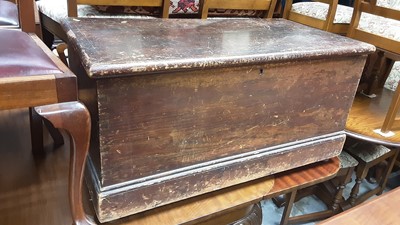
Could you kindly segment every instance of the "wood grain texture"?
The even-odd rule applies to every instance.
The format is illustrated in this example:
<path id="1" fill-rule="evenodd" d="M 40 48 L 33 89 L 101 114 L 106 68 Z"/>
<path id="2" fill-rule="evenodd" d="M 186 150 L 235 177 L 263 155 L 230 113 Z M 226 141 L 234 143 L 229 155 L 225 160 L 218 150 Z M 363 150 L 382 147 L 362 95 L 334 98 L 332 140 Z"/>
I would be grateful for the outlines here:
<path id="1" fill-rule="evenodd" d="M 386 145 L 400 147 L 400 128 L 399 124 L 394 124 L 392 128 L 394 134 L 393 136 L 385 137 L 373 131 L 382 127 L 385 117 L 393 96 L 395 92 L 393 92 L 384 88 L 377 93 L 377 97 L 373 98 L 368 97 L 360 94 L 356 95 L 347 120 L 346 127 L 346 132 L 351 136 L 355 138 L 374 142 Z"/>
<path id="2" fill-rule="evenodd" d="M 22 30 L 23 31 L 27 33 L 35 33 L 36 29 L 35 18 L 35 10 L 37 10 L 34 1 L 30 0 L 19 0 L 18 2 L 17 0 L 19 17 L 20 26 Z"/>
<path id="3" fill-rule="evenodd" d="M 0 78 L 0 110 L 17 108 L 30 107 L 40 105 L 44 105 L 54 103 L 58 101 L 57 97 L 55 77 L 54 75 L 44 75 L 40 76 L 21 77 L 11 78 Z"/>
<path id="4" fill-rule="evenodd" d="M 101 177 L 103 187 L 129 180 L 133 180 L 197 164 L 225 158 L 260 150 L 253 154 L 259 154 L 273 150 L 262 150 L 271 147 L 289 143 L 295 145 L 297 141 L 341 131 L 344 129 L 346 119 L 358 80 L 353 74 L 360 74 L 364 59 L 352 60 L 345 58 L 334 62 L 322 60 L 291 63 L 263 65 L 251 67 L 156 75 L 135 76 L 130 78 L 97 81 L 100 151 L 102 163 Z M 338 152 L 342 146 L 330 146 L 332 152 Z M 335 156 L 322 154 L 320 160 Z M 263 68 L 265 75 L 261 75 L 258 68 Z M 115 165 L 107 168 L 106 164 Z"/>
<path id="5" fill-rule="evenodd" d="M 90 175 L 94 203 L 99 219 L 103 222 L 147 210 L 167 204 L 336 156 L 340 153 L 344 140 L 344 131 L 345 122 L 367 54 L 375 48 L 346 38 L 312 29 L 283 20 L 194 20 L 188 23 L 177 20 L 170 21 L 156 20 L 111 20 L 83 19 L 78 21 L 67 20 L 64 24 L 70 39 L 70 66 L 79 77 L 80 98 L 88 107 L 94 122 L 93 127 Z M 306 38 L 300 40 L 297 36 L 305 34 Z"/>
<path id="6" fill-rule="evenodd" d="M 69 157 L 69 141 L 67 137 L 65 145 L 55 150 L 52 149 L 52 144 L 48 134 L 45 133 L 45 149 L 47 154 L 40 157 L 36 157 L 32 154 L 31 150 L 29 122 L 29 114 L 27 109 L 18 109 L 14 110 L 0 110 L 0 155 L 0 220 L 2 225 L 24 225 L 28 224 L 71 225 L 72 223 L 68 199 L 68 179 Z"/>
<path id="7" fill-rule="evenodd" d="M 400 200 L 400 188 L 396 189 L 386 193 L 360 205 L 339 214 L 318 224 L 323 225 L 335 225 L 339 224 L 354 225 L 373 225 L 380 224 L 385 225 L 394 224 L 398 224 L 400 220 L 400 211 L 396 209 L 398 209 L 398 203 Z"/>
<path id="8" fill-rule="evenodd" d="M 318 59 L 350 56 L 367 54 L 376 50 L 373 46 L 347 38 L 307 27 L 290 21 L 279 19 L 245 19 L 193 20 L 176 19 L 172 20 L 135 20 L 82 18 L 77 21 L 70 19 L 64 21 L 63 26 L 69 38 L 69 45 L 77 50 L 78 55 L 81 59 L 88 76 L 95 78 L 103 78 L 138 75 L 145 73 L 152 73 L 195 70 L 237 66 L 248 66 L 267 63 L 296 61 L 306 59 Z M 112 43 L 107 46 L 103 43 Z M 307 37 L 300 39 L 301 35 Z"/>
<path id="9" fill-rule="evenodd" d="M 0 83 L 1 87 L 0 92 L 0 109 L 10 109 L 50 104 L 67 101 L 73 101 L 77 99 L 76 82 L 76 77 L 70 70 L 61 63 L 41 41 L 35 34 L 28 35 L 19 31 L 9 31 L 3 30 L 1 33 L 3 38 L 1 47 L 2 49 L 2 60 L 0 68 L 1 74 Z"/>

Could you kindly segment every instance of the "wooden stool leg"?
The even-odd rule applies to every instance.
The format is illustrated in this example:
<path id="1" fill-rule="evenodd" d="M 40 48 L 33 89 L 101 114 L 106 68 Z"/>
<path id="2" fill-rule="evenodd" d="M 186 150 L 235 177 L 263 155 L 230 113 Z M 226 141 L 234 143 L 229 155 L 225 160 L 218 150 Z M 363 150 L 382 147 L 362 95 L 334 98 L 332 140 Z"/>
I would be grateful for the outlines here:
<path id="1" fill-rule="evenodd" d="M 70 205 L 74 223 L 74 225 L 85 225 L 96 224 L 84 213 L 82 198 L 82 192 L 83 174 L 87 155 L 89 146 L 91 124 L 89 112 L 87 110 L 84 105 L 78 102 L 68 102 L 66 103 L 62 103 L 37 107 L 35 109 L 41 116 L 48 120 L 57 128 L 63 129 L 67 131 L 70 137 L 71 153 L 69 175 L 69 191 Z"/>
<path id="2" fill-rule="evenodd" d="M 397 158 L 398 152 L 398 150 L 394 150 L 394 154 L 390 159 L 389 164 L 385 170 L 384 175 L 381 180 L 379 184 L 381 188 L 379 192 L 378 191 L 377 195 L 383 194 L 382 193 L 384 190 L 385 189 L 388 178 L 393 168 L 395 162 Z"/>
<path id="3" fill-rule="evenodd" d="M 356 177 L 355 184 L 352 189 L 351 192 L 349 200 L 350 205 L 354 206 L 356 202 L 357 197 L 358 195 L 361 182 L 365 179 L 368 170 L 365 169 L 365 166 L 358 165 L 356 171 Z"/>
<path id="4" fill-rule="evenodd" d="M 282 216 L 281 220 L 280 225 L 287 225 L 289 221 L 290 213 L 291 213 L 295 198 L 296 198 L 297 191 L 296 189 L 291 192 L 287 194 L 286 195 L 286 202 L 284 210 Z"/>
<path id="5" fill-rule="evenodd" d="M 332 210 L 334 214 L 338 213 L 340 208 L 340 204 L 342 203 L 343 199 L 343 192 L 346 186 L 349 182 L 351 178 L 352 174 L 354 170 L 354 167 L 349 167 L 351 168 L 347 168 L 344 176 L 342 177 L 341 178 L 338 184 L 339 188 L 335 196 L 334 201 L 332 206 Z"/>

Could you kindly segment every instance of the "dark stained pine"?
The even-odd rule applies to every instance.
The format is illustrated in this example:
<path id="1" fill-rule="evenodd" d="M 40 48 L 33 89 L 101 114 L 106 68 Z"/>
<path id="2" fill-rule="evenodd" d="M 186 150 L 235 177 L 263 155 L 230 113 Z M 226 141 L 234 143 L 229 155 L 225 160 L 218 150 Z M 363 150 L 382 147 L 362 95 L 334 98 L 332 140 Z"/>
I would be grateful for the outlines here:
<path id="1" fill-rule="evenodd" d="M 79 97 L 89 109 L 93 122 L 90 155 L 90 182 L 94 205 L 100 221 L 104 222 L 224 188 L 336 156 L 340 153 L 345 138 L 344 129 L 348 112 L 351 105 L 367 54 L 374 50 L 373 46 L 344 37 L 309 28 L 286 20 L 256 19 L 180 20 L 160 20 L 82 19 L 77 20 L 69 19 L 63 25 L 69 37 L 70 66 L 78 77 Z"/>

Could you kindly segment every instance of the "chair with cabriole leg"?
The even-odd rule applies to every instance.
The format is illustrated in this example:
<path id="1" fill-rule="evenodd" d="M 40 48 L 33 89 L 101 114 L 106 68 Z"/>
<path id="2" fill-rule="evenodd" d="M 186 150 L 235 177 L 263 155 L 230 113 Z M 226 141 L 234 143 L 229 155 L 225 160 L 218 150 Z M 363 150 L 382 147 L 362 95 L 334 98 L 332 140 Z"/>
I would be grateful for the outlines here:
<path id="1" fill-rule="evenodd" d="M 38 115 L 45 119 L 56 128 L 66 130 L 71 140 L 69 179 L 69 197 L 71 210 L 74 224 L 94 224 L 91 220 L 87 218 L 83 209 L 82 200 L 82 194 L 83 172 L 89 145 L 90 129 L 90 118 L 89 113 L 83 105 L 77 101 L 77 93 L 76 78 L 74 74 L 60 61 L 47 48 L 36 35 L 30 35 L 18 30 L 5 30 L 0 30 L 0 110 L 6 110 L 24 108 L 30 107 Z M 32 144 L 37 145 L 42 143 L 42 123 L 37 124 L 31 121 L 31 130 Z"/>

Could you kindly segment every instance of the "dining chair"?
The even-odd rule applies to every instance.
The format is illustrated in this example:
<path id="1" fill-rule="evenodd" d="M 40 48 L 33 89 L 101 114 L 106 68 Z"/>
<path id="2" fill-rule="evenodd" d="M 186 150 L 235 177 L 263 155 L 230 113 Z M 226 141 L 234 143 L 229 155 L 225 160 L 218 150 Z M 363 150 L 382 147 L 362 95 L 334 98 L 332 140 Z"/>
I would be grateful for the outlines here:
<path id="1" fill-rule="evenodd" d="M 83 209 L 82 200 L 82 192 L 83 174 L 89 143 L 91 125 L 89 113 L 84 105 L 77 101 L 77 90 L 76 77 L 43 43 L 35 34 L 30 35 L 17 29 L 0 29 L 0 110 L 7 110 L 25 108 L 30 107 L 32 111 L 46 120 L 55 128 L 62 129 L 66 131 L 70 139 L 69 193 L 70 207 L 75 225 L 82 224 L 95 224 L 86 215 Z M 31 123 L 31 137 L 32 145 L 42 143 L 42 124 Z"/>
<path id="2" fill-rule="evenodd" d="M 394 66 L 394 62 L 400 60 L 400 32 L 396 29 L 400 24 L 400 2 L 396 0 L 380 0 L 376 1 L 366 2 L 362 1 L 357 6 L 357 13 L 355 13 L 353 18 L 350 31 L 348 35 L 349 37 L 373 44 L 378 48 L 379 57 L 375 60 L 373 65 L 370 66 L 370 72 L 363 76 L 361 83 L 366 88 L 363 88 L 364 92 L 370 95 L 374 93 L 378 89 L 382 88 L 386 81 L 390 72 Z"/>
<path id="3" fill-rule="evenodd" d="M 393 167 L 398 154 L 397 150 L 388 148 L 388 147 L 374 143 L 369 142 L 361 141 L 345 149 L 348 153 L 354 157 L 359 163 L 356 168 L 356 174 L 355 183 L 351 191 L 349 199 L 347 200 L 348 206 L 344 206 L 344 208 L 352 207 L 361 203 L 368 199 L 374 195 L 378 195 L 382 194 L 386 186 L 387 181 L 391 171 Z M 366 180 L 367 176 L 370 172 L 371 168 L 380 166 L 381 163 L 383 166 L 382 173 L 376 179 L 376 186 L 360 195 L 359 192 L 361 183 Z"/>
<path id="4" fill-rule="evenodd" d="M 201 0 L 200 3 L 200 9 L 201 15 L 200 15 L 202 19 L 207 19 L 208 15 L 209 15 L 210 9 L 222 9 L 227 10 L 225 9 L 240 10 L 247 10 L 260 11 L 264 12 L 262 16 L 265 18 L 272 18 L 275 8 L 277 0 L 249 0 L 245 1 L 239 0 Z"/>
<path id="5" fill-rule="evenodd" d="M 400 105 L 400 90 L 399 86 L 394 92 L 383 87 L 384 78 L 375 76 L 375 77 L 366 79 L 369 86 L 376 86 L 375 96 L 368 96 L 362 93 L 357 94 L 352 105 L 346 125 L 346 133 L 348 137 L 356 139 L 360 142 L 355 146 L 347 150 L 354 157 L 359 161 L 359 165 L 356 169 L 356 183 L 352 190 L 350 202 L 352 206 L 361 203 L 367 198 L 375 194 L 381 194 L 385 187 L 388 175 L 391 171 L 398 153 L 398 147 L 400 147 L 400 128 L 396 118 Z M 387 57 L 393 60 L 399 60 L 400 52 L 400 10 L 400 5 L 395 5 L 389 8 L 388 5 L 395 4 L 400 4 L 395 0 L 378 1 L 374 0 L 356 0 L 354 8 L 354 12 L 349 29 L 348 36 L 349 37 L 372 44 Z M 376 188 L 360 196 L 359 195 L 359 186 L 365 179 L 370 168 L 381 163 L 387 164 L 381 180 Z M 382 62 L 378 62 L 376 67 L 380 66 Z M 382 85 L 378 87 L 375 83 L 381 83 Z"/>
<path id="6" fill-rule="evenodd" d="M 396 145 L 400 143 L 398 126 L 396 116 L 400 106 L 400 89 L 398 88 L 394 91 L 387 90 L 383 87 L 384 81 L 379 81 L 378 91 L 376 97 L 367 99 L 367 96 L 357 95 L 352 107 L 347 125 L 348 133 L 355 137 L 361 137 L 368 138 L 377 143 Z M 356 0 L 355 11 L 349 30 L 348 37 L 349 37 L 375 45 L 379 51 L 382 51 L 385 55 L 395 61 L 400 59 L 400 30 L 397 28 L 400 27 L 400 2 L 397 7 L 387 8 L 382 5 L 378 5 L 376 1 Z M 369 80 L 369 85 L 379 80 L 386 80 L 386 77 L 375 77 Z M 391 2 L 396 0 L 387 0 Z"/>

